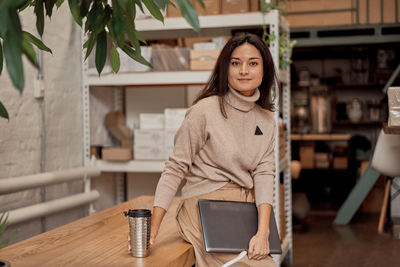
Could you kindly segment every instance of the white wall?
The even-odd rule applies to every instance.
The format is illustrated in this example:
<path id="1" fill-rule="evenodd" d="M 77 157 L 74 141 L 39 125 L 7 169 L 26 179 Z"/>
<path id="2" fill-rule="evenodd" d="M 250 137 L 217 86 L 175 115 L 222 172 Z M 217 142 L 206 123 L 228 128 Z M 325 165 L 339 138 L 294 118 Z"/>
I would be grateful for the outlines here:
<path id="1" fill-rule="evenodd" d="M 44 131 L 46 136 L 45 149 L 45 171 L 52 171 L 82 166 L 81 75 L 81 56 L 80 31 L 72 18 L 66 1 L 59 10 L 54 10 L 51 22 L 46 16 L 45 32 L 43 36 L 44 43 L 52 49 L 53 54 L 44 53 L 43 64 L 45 91 L 44 103 L 45 121 Z M 38 71 L 32 67 L 28 61 L 24 59 L 25 88 L 22 94 L 13 88 L 5 67 L 0 78 L 0 99 L 7 108 L 10 116 L 10 121 L 0 119 L 0 178 L 15 177 L 27 174 L 40 173 L 40 134 L 42 129 L 40 123 L 40 103 L 33 95 L 33 83 Z M 0 212 L 40 202 L 40 189 L 36 189 L 0 196 Z M 33 221 L 9 227 L 7 233 L 15 232 L 16 234 L 11 242 L 15 242 L 42 232 L 42 224 L 40 220 Z M 75 182 L 50 186 L 45 189 L 45 198 L 49 200 L 82 191 L 83 186 L 81 182 Z M 74 210 L 66 211 L 61 214 L 49 216 L 44 220 L 45 231 L 81 217 L 84 213 L 82 207 Z M 23 12 L 21 17 L 23 28 L 36 35 L 35 20 L 32 7 Z"/>

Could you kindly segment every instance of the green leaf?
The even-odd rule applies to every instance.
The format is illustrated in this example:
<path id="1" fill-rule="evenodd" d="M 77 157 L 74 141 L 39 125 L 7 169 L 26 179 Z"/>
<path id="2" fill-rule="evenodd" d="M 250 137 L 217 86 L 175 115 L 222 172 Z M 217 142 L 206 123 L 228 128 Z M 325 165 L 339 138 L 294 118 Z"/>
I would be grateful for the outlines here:
<path id="1" fill-rule="evenodd" d="M 4 9 L 13 8 L 11 9 L 18 8 L 20 6 L 22 6 L 26 0 L 2 0 L 0 4 L 0 8 Z"/>
<path id="2" fill-rule="evenodd" d="M 34 11 L 37 17 L 36 22 L 36 26 L 37 30 L 41 37 L 43 35 L 44 27 L 44 13 L 43 4 L 43 0 L 37 0 L 36 4 L 35 5 Z"/>
<path id="3" fill-rule="evenodd" d="M 124 12 L 122 8 L 117 0 L 112 0 L 112 25 L 114 34 L 117 39 L 123 39 L 123 36 L 125 28 L 125 23 Z"/>
<path id="4" fill-rule="evenodd" d="M 0 43 L 0 75 L 1 75 L 3 68 L 3 60 L 4 62 L 3 54 L 3 50 L 1 40 Z"/>
<path id="5" fill-rule="evenodd" d="M 8 214 L 3 213 L 0 217 L 0 237 L 3 234 L 7 226 L 7 224 Z M 0 103 L 1 105 L 1 101 Z"/>
<path id="6" fill-rule="evenodd" d="M 28 40 L 37 47 L 42 50 L 48 52 L 52 53 L 52 50 L 43 43 L 42 41 L 31 34 L 29 32 L 23 31 L 23 38 Z"/>
<path id="7" fill-rule="evenodd" d="M 265 13 L 266 12 L 271 8 L 271 3 L 266 3 L 268 2 L 264 3 L 261 7 L 261 12 Z"/>
<path id="8" fill-rule="evenodd" d="M 120 57 L 118 52 L 115 47 L 112 47 L 110 51 L 110 59 L 112 68 L 115 73 L 117 73 L 119 71 L 120 67 Z"/>
<path id="9" fill-rule="evenodd" d="M 143 0 L 143 3 L 151 14 L 152 14 L 153 17 L 162 22 L 164 22 L 164 18 L 161 12 L 160 13 L 160 8 L 152 1 L 154 0 Z"/>
<path id="10" fill-rule="evenodd" d="M 31 42 L 26 38 L 23 38 L 22 46 L 22 50 L 23 52 L 27 57 L 30 62 L 36 67 L 38 67 L 38 63 L 35 50 L 34 49 Z"/>
<path id="11" fill-rule="evenodd" d="M 204 0 L 197 0 L 197 1 L 203 9 L 205 9 L 205 5 L 203 1 Z M 258 0 L 253 0 L 256 1 L 260 1 Z"/>
<path id="12" fill-rule="evenodd" d="M 6 109 L 0 100 L 0 117 L 2 117 L 8 120 L 9 120 L 9 115 Z"/>
<path id="13" fill-rule="evenodd" d="M 167 6 L 168 1 L 166 0 L 154 0 L 154 1 L 158 7 L 162 10 L 165 10 Z"/>
<path id="14" fill-rule="evenodd" d="M 98 35 L 97 39 L 96 50 L 95 60 L 96 68 L 99 74 L 100 75 L 104 67 L 106 61 L 107 49 L 107 35 L 105 31 L 103 31 Z"/>
<path id="15" fill-rule="evenodd" d="M 105 10 L 106 11 L 100 3 L 96 1 L 97 2 L 94 2 L 90 11 L 87 17 L 88 18 L 87 23 L 88 21 L 88 30 L 97 34 L 104 30 L 105 25 L 104 19 L 106 14 Z"/>
<path id="16" fill-rule="evenodd" d="M 89 38 L 87 42 L 87 49 L 85 57 L 85 61 L 87 59 L 91 52 L 95 44 L 97 39 L 97 35 L 94 33 L 92 33 Z"/>
<path id="17" fill-rule="evenodd" d="M 51 17 L 53 8 L 55 4 L 56 3 L 52 0 L 45 0 L 44 3 L 45 3 L 46 15 L 49 17 Z"/>
<path id="18" fill-rule="evenodd" d="M 129 0 L 127 4 L 128 5 L 126 9 L 127 19 L 127 24 L 126 31 L 128 38 L 132 45 L 136 49 L 140 49 L 140 46 L 139 41 L 135 33 L 135 29 L 134 20 L 133 10 L 130 8 L 133 3 L 133 7 L 134 6 L 134 2 L 131 0 Z M 123 46 L 123 44 L 120 45 Z"/>
<path id="19" fill-rule="evenodd" d="M 176 0 L 176 4 L 177 4 L 183 16 L 186 20 L 192 27 L 196 32 L 199 32 L 200 30 L 200 26 L 197 13 L 193 6 L 192 5 L 188 0 Z"/>
<path id="20" fill-rule="evenodd" d="M 4 37 L 3 50 L 6 62 L 6 65 L 8 72 L 15 87 L 22 92 L 24 85 L 24 78 L 22 60 L 21 56 L 22 50 L 22 34 L 21 27 L 18 15 L 16 9 L 10 10 L 9 15 L 10 20 L 9 23 L 9 27 Z"/>
<path id="21" fill-rule="evenodd" d="M 130 57 L 136 61 L 142 64 L 147 66 L 152 67 L 152 66 L 146 59 L 142 57 L 140 53 L 137 52 L 127 45 L 126 44 L 122 47 L 121 47 L 124 52 Z"/>
<path id="22" fill-rule="evenodd" d="M 4 36 L 6 31 L 8 27 L 8 22 L 9 18 L 8 13 L 8 8 L 0 8 L 0 36 L 2 37 Z"/>
<path id="23" fill-rule="evenodd" d="M 170 5 L 176 8 L 176 6 L 172 1 L 168 0 L 168 5 Z"/>
<path id="24" fill-rule="evenodd" d="M 68 0 L 69 5 L 71 13 L 74 19 L 79 26 L 82 26 L 82 18 L 80 14 L 79 0 Z"/>
<path id="25" fill-rule="evenodd" d="M 82 18 L 86 16 L 88 13 L 92 0 L 83 0 L 81 1 L 80 10 L 80 15 Z"/>
<path id="26" fill-rule="evenodd" d="M 32 0 L 27 0 L 23 5 L 18 8 L 18 11 L 21 12 L 31 5 L 32 4 Z"/>
<path id="27" fill-rule="evenodd" d="M 61 8 L 59 7 L 63 4 L 64 0 L 57 0 L 56 4 L 57 8 Z"/>
<path id="28" fill-rule="evenodd" d="M 142 13 L 144 13 L 144 10 L 141 0 L 135 0 L 135 2 L 139 7 Z"/>

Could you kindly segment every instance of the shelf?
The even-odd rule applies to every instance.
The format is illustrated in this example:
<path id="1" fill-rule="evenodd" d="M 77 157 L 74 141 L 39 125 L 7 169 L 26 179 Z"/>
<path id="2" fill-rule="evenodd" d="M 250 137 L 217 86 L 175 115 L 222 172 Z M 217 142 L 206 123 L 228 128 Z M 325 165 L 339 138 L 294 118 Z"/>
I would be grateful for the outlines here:
<path id="1" fill-rule="evenodd" d="M 164 161 L 154 160 L 133 160 L 125 162 L 107 161 L 100 160 L 96 160 L 96 166 L 103 172 L 126 172 L 149 173 L 161 173 L 164 168 Z"/>
<path id="2" fill-rule="evenodd" d="M 89 76 L 88 81 L 89 86 L 126 86 L 149 85 L 182 84 L 205 84 L 208 80 L 211 74 L 211 71 L 166 71 L 164 72 L 146 72 L 126 73 L 122 73 L 114 74 L 116 73 L 103 74 L 99 77 L 98 75 Z"/>
<path id="3" fill-rule="evenodd" d="M 229 28 L 255 26 L 261 27 L 264 24 L 273 24 L 278 18 L 279 14 L 275 10 L 264 14 L 260 12 L 229 14 L 207 15 L 208 16 L 199 16 L 200 29 L 221 28 Z M 139 19 L 135 20 L 135 24 L 136 28 L 139 32 L 162 31 L 191 30 L 192 28 L 183 17 L 178 17 L 170 18 L 166 17 L 163 23 L 152 18 L 150 19 Z M 288 25 L 285 20 L 281 20 L 280 23 L 285 27 L 289 26 Z"/>
<path id="4" fill-rule="evenodd" d="M 89 86 L 125 86 L 168 85 L 178 85 L 199 84 L 203 84 L 207 83 L 211 74 L 211 71 L 189 71 L 155 71 L 143 72 L 121 73 L 113 73 L 101 74 L 101 76 L 95 75 L 89 75 L 88 80 Z M 284 83 L 288 83 L 288 73 L 280 69 L 279 74 L 280 81 Z"/>
<path id="5" fill-rule="evenodd" d="M 353 122 L 345 120 L 338 120 L 340 121 L 335 121 L 331 123 L 334 125 L 352 126 L 356 127 L 361 125 L 372 126 L 380 126 L 382 123 L 379 121 L 365 121 Z"/>
<path id="6" fill-rule="evenodd" d="M 96 166 L 103 172 L 125 172 L 148 173 L 161 173 L 164 169 L 164 161 L 158 160 L 134 160 L 123 162 L 112 161 L 96 160 Z M 289 166 L 287 157 L 280 160 L 279 166 L 280 172 L 284 171 Z"/>
<path id="7" fill-rule="evenodd" d="M 291 136 L 291 140 L 294 141 L 345 141 L 349 140 L 352 136 L 351 134 L 292 134 Z"/>

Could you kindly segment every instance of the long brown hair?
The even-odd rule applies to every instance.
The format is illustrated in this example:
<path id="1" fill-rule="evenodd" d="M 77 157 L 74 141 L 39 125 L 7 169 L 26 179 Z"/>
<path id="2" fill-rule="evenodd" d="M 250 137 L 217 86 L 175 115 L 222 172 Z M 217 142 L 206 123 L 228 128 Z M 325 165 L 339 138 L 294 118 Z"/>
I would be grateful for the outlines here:
<path id="1" fill-rule="evenodd" d="M 262 81 L 259 87 L 260 98 L 255 102 L 263 108 L 274 112 L 274 105 L 273 101 L 275 96 L 275 91 L 270 89 L 276 84 L 276 73 L 272 57 L 269 49 L 262 39 L 256 35 L 248 33 L 244 33 L 237 36 L 232 37 L 223 48 L 216 62 L 214 69 L 208 82 L 204 89 L 199 94 L 193 103 L 194 104 L 204 98 L 215 95 L 219 96 L 220 107 L 222 114 L 227 118 L 223 102 L 223 96 L 229 91 L 228 82 L 228 74 L 231 55 L 234 49 L 243 44 L 248 43 L 256 47 L 259 51 L 262 57 L 263 63 L 263 68 L 264 72 Z"/>

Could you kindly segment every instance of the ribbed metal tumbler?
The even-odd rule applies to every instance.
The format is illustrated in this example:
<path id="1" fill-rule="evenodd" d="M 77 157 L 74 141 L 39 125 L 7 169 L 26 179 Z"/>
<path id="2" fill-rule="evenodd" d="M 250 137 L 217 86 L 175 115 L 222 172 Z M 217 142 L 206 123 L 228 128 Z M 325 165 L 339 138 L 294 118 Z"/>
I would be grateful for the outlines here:
<path id="1" fill-rule="evenodd" d="M 150 235 L 151 215 L 151 211 L 146 209 L 136 209 L 134 210 L 129 210 L 128 212 L 124 212 L 125 216 L 129 216 L 130 240 L 131 247 L 132 251 L 132 256 L 137 257 L 147 257 L 150 253 L 149 247 Z"/>

